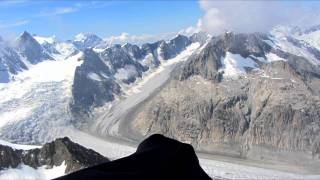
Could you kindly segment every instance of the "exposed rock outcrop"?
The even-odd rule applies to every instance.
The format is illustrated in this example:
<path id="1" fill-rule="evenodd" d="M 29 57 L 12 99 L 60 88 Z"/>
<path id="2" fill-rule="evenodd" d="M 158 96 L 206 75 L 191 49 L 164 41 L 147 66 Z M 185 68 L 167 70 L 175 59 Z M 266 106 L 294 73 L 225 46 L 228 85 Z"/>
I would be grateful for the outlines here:
<path id="1" fill-rule="evenodd" d="M 107 102 L 114 100 L 115 96 L 120 93 L 120 87 L 115 81 L 111 74 L 111 70 L 109 68 L 97 54 L 90 49 L 85 49 L 83 56 L 83 61 L 82 65 L 76 68 L 72 90 L 73 97 L 73 101 L 71 105 L 73 112 L 81 113 L 85 113 L 91 109 L 89 108 L 101 106 Z"/>
<path id="2" fill-rule="evenodd" d="M 26 58 L 26 60 L 30 62 L 31 64 L 35 64 L 40 62 L 44 60 L 53 60 L 53 59 L 39 43 L 27 32 L 25 30 L 22 35 L 16 40 L 16 45 L 19 53 Z"/>
<path id="3" fill-rule="evenodd" d="M 153 68 L 157 68 L 161 62 L 175 57 L 184 50 L 193 42 L 197 42 L 198 38 L 194 38 L 192 42 L 188 37 L 182 35 L 178 35 L 169 41 L 160 40 L 154 43 L 148 43 L 144 44 L 140 47 L 136 45 L 128 44 L 122 45 L 113 45 L 99 52 L 89 49 L 84 50 L 83 63 L 76 69 L 72 91 L 73 95 L 73 103 L 71 103 L 71 108 L 76 117 L 82 118 L 83 114 L 88 114 L 93 108 L 102 106 L 109 102 L 113 101 L 116 97 L 122 95 L 123 91 L 122 87 L 125 87 L 134 82 L 139 78 L 141 78 L 143 73 Z M 203 40 L 204 37 L 200 38 Z"/>
<path id="4" fill-rule="evenodd" d="M 54 166 L 59 166 L 65 163 L 66 167 L 65 173 L 73 172 L 84 168 L 103 163 L 110 161 L 105 157 L 101 155 L 90 149 L 87 149 L 71 141 L 66 136 L 65 138 L 61 138 L 49 143 L 44 144 L 43 147 L 35 149 L 27 150 L 17 150 L 7 146 L 0 145 L 0 170 L 6 168 L 15 168 L 22 163 L 31 167 L 36 168 L 43 166 L 46 166 L 47 168 L 51 168 Z"/>

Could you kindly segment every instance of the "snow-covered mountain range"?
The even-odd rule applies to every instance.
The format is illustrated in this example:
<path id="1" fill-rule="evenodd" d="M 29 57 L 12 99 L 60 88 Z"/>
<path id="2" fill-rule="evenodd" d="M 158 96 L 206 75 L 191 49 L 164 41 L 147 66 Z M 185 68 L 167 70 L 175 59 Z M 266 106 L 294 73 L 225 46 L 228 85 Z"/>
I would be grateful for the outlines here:
<path id="1" fill-rule="evenodd" d="M 74 40 L 62 41 L 55 37 L 43 37 L 25 32 L 18 37 L 14 43 L 9 43 L 3 40 L 0 41 L 1 45 L 1 93 L 3 97 L 1 101 L 1 115 L 3 119 L 1 129 L 1 136 L 18 142 L 23 141 L 31 143 L 47 141 L 55 136 L 47 139 L 39 131 L 46 132 L 40 122 L 46 124 L 47 118 L 54 118 L 59 125 L 71 122 L 74 116 L 79 117 L 88 116 L 95 108 L 104 107 L 122 97 L 130 95 L 137 85 L 158 69 L 162 68 L 161 64 L 174 58 L 192 44 L 197 43 L 201 46 L 207 43 L 212 37 L 204 33 L 197 33 L 189 37 L 180 34 L 168 41 L 159 41 L 152 43 L 147 43 L 140 46 L 128 43 L 121 45 L 103 45 L 104 41 L 96 35 L 79 33 Z M 259 57 L 260 54 L 252 54 L 249 58 L 245 58 L 241 55 L 227 53 L 222 67 L 219 71 L 223 71 L 225 76 L 235 77 L 246 73 L 246 69 L 258 69 L 258 64 L 281 60 L 286 61 L 285 57 L 281 57 L 277 50 L 300 56 L 315 66 L 319 66 L 319 49 L 314 42 L 317 34 L 320 30 L 316 27 L 304 30 L 294 27 L 284 27 L 278 26 L 268 34 L 262 34 L 258 36 L 252 36 L 252 41 L 260 41 L 275 49 L 270 52 L 269 48 L 262 44 L 264 53 L 263 57 Z M 11 132 L 11 128 L 31 126 L 35 129 L 29 128 L 23 132 Z M 26 135 L 33 131 L 41 139 Z M 19 116 L 11 117 L 15 112 L 21 112 Z M 25 104 L 35 104 L 26 108 Z M 59 108 L 53 108 L 56 104 L 60 104 Z M 48 91 L 40 91 L 41 88 Z M 238 48 L 242 48 L 240 43 Z M 45 111 L 50 108 L 50 112 Z"/>
<path id="2" fill-rule="evenodd" d="M 247 136 L 250 123 L 254 117 L 266 117 L 259 122 L 263 125 L 264 119 L 275 119 L 263 114 L 277 108 L 267 100 L 282 93 L 284 98 L 273 103 L 285 102 L 298 108 L 298 103 L 292 102 L 291 96 L 300 97 L 299 93 L 308 94 L 308 101 L 294 99 L 311 110 L 309 114 L 316 114 L 319 94 L 320 62 L 320 26 L 303 29 L 297 27 L 277 26 L 269 33 L 238 34 L 234 32 L 227 32 L 221 35 L 212 36 L 202 32 L 187 36 L 179 34 L 167 41 L 163 40 L 140 45 L 132 44 L 109 44 L 95 34 L 80 33 L 73 40 L 63 41 L 56 37 L 44 37 L 24 32 L 12 43 L 0 38 L 0 138 L 16 143 L 31 144 L 42 144 L 53 140 L 58 137 L 74 134 L 74 128 L 103 138 L 115 140 L 135 141 L 148 134 L 159 132 L 193 144 L 199 150 L 217 152 L 230 141 L 247 145 L 240 148 L 244 155 L 248 154 L 254 156 L 255 152 L 243 151 L 251 146 L 250 142 L 255 142 L 257 146 L 270 141 L 264 140 L 271 138 L 270 144 L 275 148 L 285 147 L 291 150 L 302 150 L 315 156 L 319 155 L 318 142 L 319 130 L 308 128 L 313 124 L 317 129 L 319 121 L 307 119 L 307 123 L 298 127 L 303 133 L 282 130 L 293 136 L 297 143 L 284 143 L 286 136 L 277 134 L 277 130 L 261 131 L 257 128 L 251 131 L 259 134 L 255 136 Z M 258 109 L 250 109 L 248 104 L 255 104 L 248 96 L 261 92 L 261 103 L 257 105 Z M 218 124 L 207 119 L 227 117 L 234 120 L 236 115 L 241 120 Z M 223 145 L 211 146 L 212 132 L 223 140 Z M 279 117 L 291 117 L 293 109 L 281 109 Z M 221 116 L 208 115 L 213 107 L 219 107 L 220 102 L 222 109 L 218 109 Z M 187 112 L 198 108 L 200 112 L 194 112 L 195 118 Z M 295 137 L 304 137 L 310 144 L 303 144 L 304 140 Z M 278 88 L 279 92 L 269 88 L 268 84 Z M 211 98 L 212 92 L 217 93 L 215 97 L 222 97 L 218 99 Z M 180 117 L 184 117 L 186 121 L 178 121 Z M 271 92 L 263 93 L 262 88 Z M 283 137 L 276 142 L 276 137 Z M 251 126 L 258 127 L 258 123 Z M 238 127 L 243 128 L 235 132 Z M 211 99 L 210 103 L 205 100 Z M 283 128 L 289 127 L 278 125 Z"/>

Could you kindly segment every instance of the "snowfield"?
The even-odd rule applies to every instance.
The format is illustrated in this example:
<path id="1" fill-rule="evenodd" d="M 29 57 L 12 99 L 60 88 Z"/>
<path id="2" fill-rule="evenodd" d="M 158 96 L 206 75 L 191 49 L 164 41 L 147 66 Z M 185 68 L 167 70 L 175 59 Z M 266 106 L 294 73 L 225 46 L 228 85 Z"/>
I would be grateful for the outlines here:
<path id="1" fill-rule="evenodd" d="M 245 75 L 246 73 L 245 67 L 246 68 L 251 68 L 253 69 L 258 67 L 258 66 L 250 57 L 246 58 L 244 58 L 239 54 L 233 54 L 229 52 L 227 52 L 225 57 L 223 57 L 221 58 L 222 66 L 223 66 L 221 70 L 220 68 L 220 71 L 224 71 L 224 76 L 227 77 L 237 77 L 241 75 Z"/>
<path id="2" fill-rule="evenodd" d="M 37 169 L 35 169 L 29 166 L 22 164 L 19 165 L 18 168 L 12 169 L 14 168 L 5 169 L 7 170 L 0 171 L 0 179 L 3 180 L 47 180 L 56 178 L 61 176 L 65 174 L 64 171 L 65 173 L 66 166 L 64 162 L 59 166 L 54 166 L 53 168 L 49 168 L 45 166 L 40 167 Z"/>
<path id="3" fill-rule="evenodd" d="M 39 148 L 42 146 L 30 145 L 16 144 L 8 142 L 9 141 L 0 140 L 0 145 L 8 146 L 14 149 L 21 150 L 28 150 L 38 148 Z"/>
<path id="4" fill-rule="evenodd" d="M 64 127 L 69 125 L 71 120 L 71 116 L 68 112 L 68 108 L 72 95 L 71 90 L 75 68 L 82 63 L 78 59 L 81 55 L 80 53 L 65 60 L 51 61 L 44 61 L 38 64 L 31 66 L 29 70 L 20 73 L 16 76 L 14 81 L 9 83 L 0 84 L 0 131 L 1 129 L 0 137 L 13 140 L 15 142 L 33 144 L 50 141 L 56 138 L 60 133 L 64 131 Z M 17 127 L 20 131 L 16 131 Z"/>

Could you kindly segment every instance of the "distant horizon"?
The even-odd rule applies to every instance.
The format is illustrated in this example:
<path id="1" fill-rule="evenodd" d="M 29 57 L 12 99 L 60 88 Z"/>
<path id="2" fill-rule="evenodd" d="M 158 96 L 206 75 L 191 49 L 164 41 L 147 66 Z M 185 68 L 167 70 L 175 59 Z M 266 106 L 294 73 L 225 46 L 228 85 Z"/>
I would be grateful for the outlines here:
<path id="1" fill-rule="evenodd" d="M 151 36 L 162 36 L 169 33 L 177 32 L 193 24 L 196 24 L 197 20 L 201 17 L 202 13 L 197 1 L 171 1 L 169 7 L 167 2 L 159 1 L 141 1 L 137 2 L 133 1 L 41 1 L 15 0 L 13 1 L 0 1 L 0 8 L 0 35 L 4 34 L 7 36 L 17 36 L 25 31 L 42 36 L 48 37 L 54 35 L 63 40 L 73 39 L 79 33 L 92 33 L 104 38 L 111 37 L 120 37 L 124 34 L 130 36 L 145 36 L 145 38 L 154 38 Z"/>
<path id="2" fill-rule="evenodd" d="M 18 36 L 25 31 L 39 36 L 48 37 L 54 36 L 63 41 L 68 40 L 72 40 L 78 33 L 92 33 L 104 39 L 108 38 L 112 42 L 136 42 L 140 43 L 169 38 L 180 32 L 189 35 L 200 30 L 214 34 L 219 34 L 224 31 L 243 32 L 266 32 L 276 25 L 287 24 L 294 24 L 306 26 L 316 22 L 320 22 L 320 16 L 318 11 L 320 3 L 313 1 L 230 1 L 226 2 L 222 1 L 197 0 L 181 1 L 177 0 L 169 1 L 135 1 L 131 0 L 112 1 L 84 1 L 80 0 L 64 1 L 59 1 L 41 0 L 37 1 L 25 0 L 2 0 L 0 6 L 0 36 L 10 39 Z"/>

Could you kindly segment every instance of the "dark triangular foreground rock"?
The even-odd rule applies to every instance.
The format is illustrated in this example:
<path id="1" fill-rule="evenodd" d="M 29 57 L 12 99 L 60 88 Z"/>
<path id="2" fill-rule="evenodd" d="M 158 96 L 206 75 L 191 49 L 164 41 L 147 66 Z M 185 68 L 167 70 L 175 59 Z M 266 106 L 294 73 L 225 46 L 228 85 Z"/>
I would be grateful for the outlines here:
<path id="1" fill-rule="evenodd" d="M 73 142 L 69 138 L 65 137 L 63 138 L 59 138 L 52 142 L 44 144 L 43 147 L 29 150 L 16 150 L 10 147 L 6 146 L 0 145 L 0 170 L 8 168 L 16 168 L 20 164 L 24 164 L 36 168 L 43 166 L 46 166 L 47 168 L 51 168 L 55 166 L 59 166 L 65 163 L 66 167 L 65 173 L 68 173 L 79 170 L 83 168 L 107 162 L 110 160 L 105 157 L 90 149 L 88 149 L 78 144 Z"/>
<path id="2" fill-rule="evenodd" d="M 211 179 L 203 170 L 200 166 L 198 159 L 191 145 L 182 143 L 172 139 L 167 138 L 161 135 L 152 135 L 141 143 L 135 153 L 127 157 L 121 159 L 84 169 L 59 178 L 60 180 L 77 179 L 101 179 L 124 180 L 132 179 L 147 180 L 162 179 L 160 180 L 177 179 L 194 179 L 198 180 L 205 179 Z"/>

